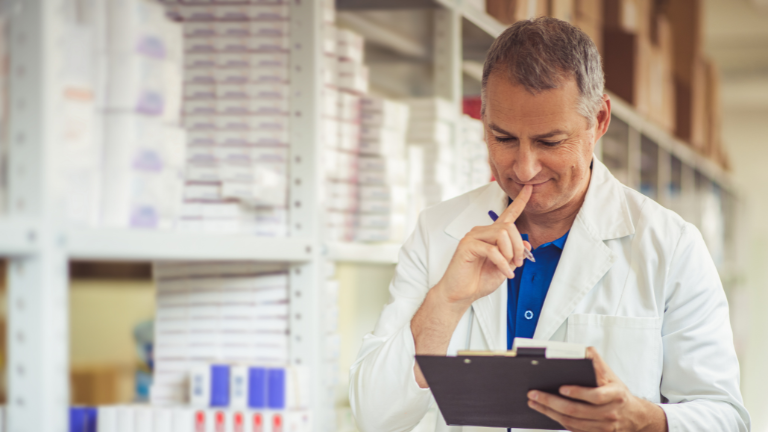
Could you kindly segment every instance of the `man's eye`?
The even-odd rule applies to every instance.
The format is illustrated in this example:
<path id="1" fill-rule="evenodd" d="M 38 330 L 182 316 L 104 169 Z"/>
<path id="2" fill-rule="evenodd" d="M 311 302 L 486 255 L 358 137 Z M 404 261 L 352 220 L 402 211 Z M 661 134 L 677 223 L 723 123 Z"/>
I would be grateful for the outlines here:
<path id="1" fill-rule="evenodd" d="M 494 138 L 496 141 L 504 143 L 505 142 L 509 142 L 515 139 L 511 137 L 505 137 L 495 136 L 494 134 Z"/>
<path id="2" fill-rule="evenodd" d="M 539 141 L 543 144 L 551 147 L 556 146 L 556 145 L 561 143 L 563 141 L 553 141 L 555 142 L 549 141 Z"/>

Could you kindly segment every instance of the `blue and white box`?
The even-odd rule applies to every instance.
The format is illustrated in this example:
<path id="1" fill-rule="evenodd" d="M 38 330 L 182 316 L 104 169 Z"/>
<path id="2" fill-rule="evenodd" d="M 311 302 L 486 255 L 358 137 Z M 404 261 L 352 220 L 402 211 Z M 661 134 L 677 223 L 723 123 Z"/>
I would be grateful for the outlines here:
<path id="1" fill-rule="evenodd" d="M 195 407 L 228 407 L 230 396 L 230 366 L 221 364 L 208 364 L 194 366 L 191 371 L 189 384 L 190 386 L 190 404 Z"/>

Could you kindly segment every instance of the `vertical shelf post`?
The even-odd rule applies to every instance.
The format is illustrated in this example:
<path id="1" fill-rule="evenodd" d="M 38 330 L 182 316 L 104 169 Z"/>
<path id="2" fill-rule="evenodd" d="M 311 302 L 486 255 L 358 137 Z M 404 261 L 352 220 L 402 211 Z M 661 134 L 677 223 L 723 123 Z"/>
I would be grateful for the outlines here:
<path id="1" fill-rule="evenodd" d="M 641 134 L 637 127 L 628 122 L 628 151 L 627 176 L 628 186 L 636 190 L 640 190 L 641 176 Z"/>
<path id="2" fill-rule="evenodd" d="M 290 61 L 290 117 L 289 218 L 289 235 L 307 238 L 310 243 L 306 251 L 310 259 L 307 263 L 290 266 L 290 339 L 289 348 L 291 364 L 308 367 L 310 374 L 310 407 L 312 412 L 313 430 L 322 432 L 334 430 L 333 401 L 329 396 L 325 359 L 326 332 L 324 258 L 321 252 L 324 221 L 323 194 L 323 179 L 321 143 L 322 42 L 323 12 L 324 2 L 309 0 L 292 0 L 290 15 L 291 56 Z"/>
<path id="3" fill-rule="evenodd" d="M 26 233 L 28 241 L 35 246 L 34 254 L 9 260 L 8 340 L 8 431 L 63 432 L 68 429 L 69 371 L 68 271 L 65 239 L 56 232 L 55 208 L 51 205 L 53 152 L 59 130 L 57 108 L 60 97 L 56 80 L 58 72 L 55 45 L 60 4 L 53 0 L 23 0 L 10 5 L 7 10 L 11 13 L 10 52 L 10 68 L 9 189 L 9 216 L 39 222 L 38 227 Z"/>
<path id="4" fill-rule="evenodd" d="M 658 201 L 662 206 L 669 207 L 672 199 L 671 194 L 670 187 L 672 179 L 672 167 L 671 154 L 664 148 L 658 145 L 658 168 L 657 172 L 658 192 Z"/>
<path id="5" fill-rule="evenodd" d="M 460 121 L 463 110 L 462 105 L 462 47 L 461 16 L 459 12 L 452 8 L 437 8 L 434 12 L 433 44 L 434 48 L 433 69 L 434 96 L 446 99 L 453 105 L 456 118 L 452 125 L 452 146 L 457 152 L 462 138 L 460 134 L 461 130 Z M 459 169 L 459 163 L 454 166 L 456 178 L 462 178 Z"/>

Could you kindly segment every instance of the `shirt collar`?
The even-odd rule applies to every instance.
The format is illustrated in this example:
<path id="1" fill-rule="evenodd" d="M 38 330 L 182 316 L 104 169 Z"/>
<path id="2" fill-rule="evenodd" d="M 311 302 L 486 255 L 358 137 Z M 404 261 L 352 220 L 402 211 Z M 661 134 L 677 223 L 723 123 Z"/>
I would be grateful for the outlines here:
<path id="1" fill-rule="evenodd" d="M 545 243 L 539 246 L 538 248 L 534 249 L 534 251 L 538 249 L 553 245 L 557 247 L 563 251 L 565 243 L 570 232 L 570 230 L 559 238 L 550 242 Z M 528 234 L 521 233 L 521 237 L 526 241 L 529 241 Z"/>

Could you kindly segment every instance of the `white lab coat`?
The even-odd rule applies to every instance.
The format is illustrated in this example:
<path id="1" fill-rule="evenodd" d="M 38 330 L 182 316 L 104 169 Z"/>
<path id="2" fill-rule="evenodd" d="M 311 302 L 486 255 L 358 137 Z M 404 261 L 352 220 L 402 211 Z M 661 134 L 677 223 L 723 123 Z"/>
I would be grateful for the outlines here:
<path id="1" fill-rule="evenodd" d="M 574 342 L 593 346 L 634 395 L 662 405 L 671 431 L 747 431 L 751 423 L 739 390 L 739 367 L 733 344 L 727 301 L 717 271 L 698 230 L 675 214 L 617 181 L 604 165 L 595 158 L 586 198 L 573 224 L 541 312 L 533 339 Z M 415 349 L 409 323 L 430 289 L 441 279 L 461 238 L 474 226 L 490 225 L 489 209 L 499 214 L 508 206 L 506 193 L 495 182 L 428 209 L 421 214 L 417 228 L 401 250 L 395 275 L 390 286 L 391 297 L 372 333 L 367 335 L 350 373 L 350 404 L 360 429 L 365 432 L 408 431 L 416 427 L 434 403 L 429 390 L 418 388 L 413 372 Z M 457 326 L 449 345 L 448 356 L 460 349 L 506 350 L 506 280 L 495 292 L 473 303 L 474 317 L 471 327 L 469 310 Z M 442 416 L 438 414 L 434 431 L 449 431 Z"/>

